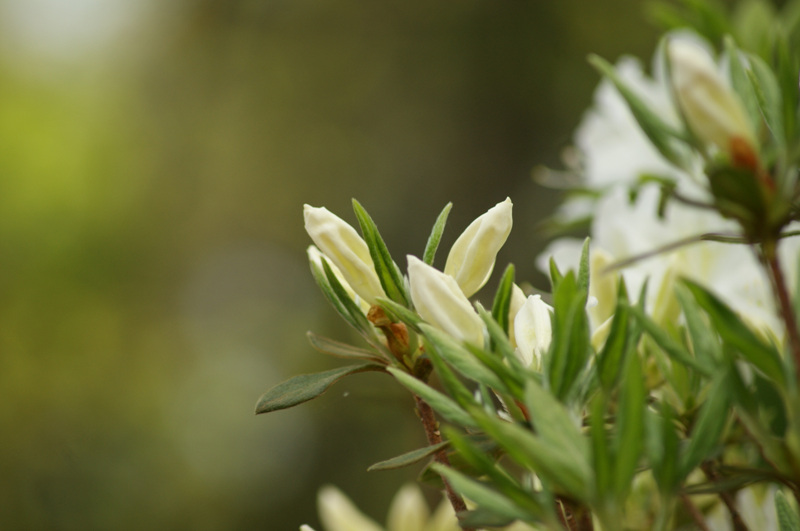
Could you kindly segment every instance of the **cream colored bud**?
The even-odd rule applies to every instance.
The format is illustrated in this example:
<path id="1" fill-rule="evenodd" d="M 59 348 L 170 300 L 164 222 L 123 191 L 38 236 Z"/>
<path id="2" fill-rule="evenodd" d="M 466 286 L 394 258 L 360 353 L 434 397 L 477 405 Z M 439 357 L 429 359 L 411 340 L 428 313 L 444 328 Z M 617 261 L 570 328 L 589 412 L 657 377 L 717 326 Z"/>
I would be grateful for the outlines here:
<path id="1" fill-rule="evenodd" d="M 425 529 L 430 516 L 430 512 L 426 501 L 419 487 L 416 484 L 410 483 L 403 486 L 394 497 L 390 506 L 387 517 L 387 530 L 396 531 L 420 531 Z"/>
<path id="2" fill-rule="evenodd" d="M 542 301 L 540 295 L 533 295 L 528 297 L 525 303 L 514 318 L 514 335 L 517 346 L 516 355 L 525 366 L 530 366 L 536 369 L 540 368 L 542 356 L 549 349 L 552 339 L 552 328 L 551 319 L 552 307 Z"/>
<path id="3" fill-rule="evenodd" d="M 456 279 L 466 297 L 470 297 L 486 283 L 492 272 L 495 262 L 497 253 L 505 242 L 512 228 L 512 201 L 508 198 L 473 221 L 458 238 L 451 249 L 445 265 L 444 272 Z"/>
<path id="4" fill-rule="evenodd" d="M 308 205 L 304 205 L 305 228 L 312 240 L 319 249 L 340 271 L 343 277 L 354 291 L 370 305 L 374 304 L 376 297 L 384 296 L 383 290 L 375 270 L 367 245 L 354 228 L 325 208 L 312 207 Z"/>
<path id="5" fill-rule="evenodd" d="M 413 256 L 408 255 L 408 274 L 412 301 L 417 311 L 424 320 L 446 332 L 460 341 L 468 341 L 477 345 L 483 345 L 483 323 L 454 278 L 439 271 Z"/>
<path id="6" fill-rule="evenodd" d="M 338 489 L 332 486 L 325 486 L 318 493 L 318 509 L 320 521 L 326 530 L 335 531 L 383 531 L 381 526 L 366 516 Z"/>
<path id="7" fill-rule="evenodd" d="M 323 270 L 323 260 L 324 258 L 339 282 L 353 301 L 366 313 L 371 306 L 359 296 L 356 294 L 342 274 L 338 267 L 329 259 L 323 254 L 319 250 L 316 246 L 312 245 L 308 247 L 307 252 L 309 262 L 313 264 L 321 270 Z"/>
<path id="8" fill-rule="evenodd" d="M 707 52 L 698 44 L 682 39 L 675 39 L 668 43 L 667 52 L 670 68 L 672 84 L 678 104 L 691 130 L 702 142 L 715 146 L 720 150 L 730 155 L 737 145 L 740 150 L 742 140 L 754 154 L 757 146 L 752 125 L 739 98 L 721 76 L 717 67 Z"/>

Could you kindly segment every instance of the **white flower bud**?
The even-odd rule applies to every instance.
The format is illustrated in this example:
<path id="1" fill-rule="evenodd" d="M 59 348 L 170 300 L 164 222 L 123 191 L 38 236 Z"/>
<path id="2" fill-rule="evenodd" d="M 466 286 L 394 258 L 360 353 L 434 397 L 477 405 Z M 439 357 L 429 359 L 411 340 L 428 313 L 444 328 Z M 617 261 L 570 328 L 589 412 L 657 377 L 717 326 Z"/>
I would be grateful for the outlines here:
<path id="1" fill-rule="evenodd" d="M 552 307 L 542 301 L 540 295 L 531 295 L 514 318 L 514 334 L 517 346 L 516 355 L 525 366 L 531 366 L 536 369 L 540 368 L 543 354 L 549 349 L 552 338 L 552 330 L 551 317 Z"/>
<path id="2" fill-rule="evenodd" d="M 459 237 L 451 248 L 443 271 L 455 279 L 466 297 L 470 297 L 484 285 L 492 273 L 497 253 L 505 242 L 512 228 L 512 201 L 508 198 L 473 221 Z"/>
<path id="3" fill-rule="evenodd" d="M 355 293 L 336 265 L 331 262 L 324 254 L 322 254 L 316 246 L 312 245 L 307 248 L 307 253 L 309 261 L 321 270 L 323 270 L 322 262 L 324 258 L 339 282 L 354 302 L 366 313 L 369 309 L 370 305 Z"/>
<path id="4" fill-rule="evenodd" d="M 527 301 L 527 297 L 523 291 L 517 284 L 513 284 L 512 289 L 508 316 L 509 322 L 508 337 L 513 347 L 516 347 L 516 343 L 514 325 L 515 318 L 516 316 Z"/>
<path id="5" fill-rule="evenodd" d="M 424 497 L 419 487 L 416 484 L 410 483 L 403 486 L 394 497 L 390 506 L 387 517 L 387 530 L 396 531 L 420 531 L 425 529 L 430 516 L 430 512 Z"/>
<path id="6" fill-rule="evenodd" d="M 702 142 L 715 146 L 722 151 L 730 155 L 736 144 L 743 141 L 754 154 L 756 147 L 755 133 L 740 100 L 721 76 L 717 67 L 706 51 L 699 45 L 683 39 L 676 39 L 669 42 L 667 50 L 672 82 L 677 102 L 691 130 Z"/>
<path id="7" fill-rule="evenodd" d="M 464 294 L 454 278 L 439 271 L 413 256 L 408 255 L 408 274 L 412 301 L 417 311 L 424 320 L 441 329 L 460 341 L 468 341 L 477 345 L 483 345 L 483 323 Z"/>
<path id="8" fill-rule="evenodd" d="M 323 526 L 327 530 L 345 531 L 349 530 L 356 531 L 383 531 L 381 526 L 366 516 L 338 489 L 332 486 L 324 486 L 318 494 L 318 506 L 319 518 Z"/>
<path id="9" fill-rule="evenodd" d="M 354 291 L 370 305 L 375 304 L 375 297 L 384 296 L 383 290 L 375 270 L 367 245 L 354 228 L 325 208 L 310 207 L 307 203 L 304 207 L 305 229 L 321 252 L 339 269 L 343 277 Z"/>

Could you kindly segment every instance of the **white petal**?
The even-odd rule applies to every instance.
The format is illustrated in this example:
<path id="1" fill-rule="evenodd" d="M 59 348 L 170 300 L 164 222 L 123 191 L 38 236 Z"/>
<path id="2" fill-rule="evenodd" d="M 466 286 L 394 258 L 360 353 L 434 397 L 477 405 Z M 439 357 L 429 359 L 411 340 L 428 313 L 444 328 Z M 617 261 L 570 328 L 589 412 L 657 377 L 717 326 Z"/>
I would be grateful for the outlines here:
<path id="1" fill-rule="evenodd" d="M 411 295 L 412 300 L 417 311 L 424 320 L 446 332 L 458 340 L 471 342 L 477 345 L 483 345 L 483 324 L 480 318 L 454 279 L 430 266 L 413 256 L 408 255 L 408 272 Z"/>
<path id="2" fill-rule="evenodd" d="M 458 238 L 451 248 L 444 270 L 445 273 L 455 278 L 465 295 L 469 297 L 479 290 L 490 277 L 495 263 L 497 253 L 505 242 L 512 228 L 512 201 L 508 198 L 473 221 Z"/>
<path id="3" fill-rule="evenodd" d="M 548 350 L 552 339 L 551 307 L 542 301 L 540 295 L 531 295 L 516 316 L 514 322 L 515 337 L 517 345 L 517 354 L 520 360 L 524 365 L 536 368 L 540 367 L 542 355 Z"/>
<path id="4" fill-rule="evenodd" d="M 318 505 L 319 517 L 326 531 L 383 531 L 379 525 L 359 511 L 351 501 L 338 489 L 332 486 L 324 486 L 318 494 Z"/>
<path id="5" fill-rule="evenodd" d="M 370 304 L 374 304 L 376 297 L 384 295 L 383 291 L 366 244 L 353 227 L 323 207 L 319 208 L 304 205 L 305 229 L 321 252 L 337 266 L 348 283 L 357 294 Z"/>
<path id="6" fill-rule="evenodd" d="M 387 531 L 419 531 L 423 530 L 429 516 L 429 510 L 421 491 L 417 485 L 413 484 L 406 484 L 398 491 L 393 500 L 389 509 L 387 520 Z"/>

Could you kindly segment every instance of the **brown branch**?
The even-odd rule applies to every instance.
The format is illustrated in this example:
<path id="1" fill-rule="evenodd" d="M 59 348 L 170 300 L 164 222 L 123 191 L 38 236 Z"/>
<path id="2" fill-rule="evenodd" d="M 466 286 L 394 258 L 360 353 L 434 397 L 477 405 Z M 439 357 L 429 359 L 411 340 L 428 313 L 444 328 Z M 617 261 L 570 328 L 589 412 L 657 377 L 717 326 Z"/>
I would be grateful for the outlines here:
<path id="1" fill-rule="evenodd" d="M 724 491 L 717 493 L 729 511 L 732 521 L 734 531 L 749 531 L 749 529 L 742 518 L 736 505 L 736 502 L 730 492 Z M 700 467 L 708 479 L 713 482 L 719 479 L 719 475 L 710 462 L 704 462 Z"/>
<path id="2" fill-rule="evenodd" d="M 417 411 L 424 428 L 427 440 L 429 445 L 435 445 L 442 442 L 442 438 L 438 428 L 438 424 L 433 409 L 421 397 L 414 395 Z M 462 497 L 454 491 L 447 480 L 442 478 L 444 483 L 446 495 L 452 506 L 456 514 L 467 509 L 466 505 Z M 449 460 L 445 449 L 441 449 L 434 454 L 434 460 L 439 463 L 445 466 L 450 466 Z M 474 529 L 462 528 L 466 531 L 475 531 Z"/>
<path id="3" fill-rule="evenodd" d="M 703 515 L 696 506 L 691 500 L 689 496 L 685 494 L 681 494 L 680 499 L 686 509 L 697 527 L 702 531 L 710 531 L 706 523 Z"/>
<path id="4" fill-rule="evenodd" d="M 800 333 L 798 329 L 796 317 L 783 272 L 777 256 L 777 241 L 770 245 L 762 244 L 761 249 L 761 257 L 768 270 L 774 294 L 780 309 L 780 314 L 785 326 L 788 340 L 794 363 L 796 378 L 800 382 Z"/>

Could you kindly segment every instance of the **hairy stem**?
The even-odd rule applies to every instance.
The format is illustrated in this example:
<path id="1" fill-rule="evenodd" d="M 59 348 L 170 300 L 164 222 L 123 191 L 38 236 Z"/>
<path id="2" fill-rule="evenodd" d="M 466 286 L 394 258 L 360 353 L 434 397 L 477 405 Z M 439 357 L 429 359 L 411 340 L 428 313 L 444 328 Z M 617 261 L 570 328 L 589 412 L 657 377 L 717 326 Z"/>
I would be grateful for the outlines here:
<path id="1" fill-rule="evenodd" d="M 442 438 L 438 428 L 438 423 L 432 408 L 421 397 L 414 395 L 417 411 L 420 419 L 423 425 L 427 440 L 429 445 L 435 445 L 442 442 Z M 462 497 L 452 489 L 448 481 L 443 478 L 446 494 L 456 514 L 467 509 L 466 505 Z M 450 466 L 446 452 L 443 448 L 434 454 L 434 460 L 439 463 L 445 466 Z M 475 531 L 475 530 L 467 528 L 462 528 L 466 531 Z"/>

